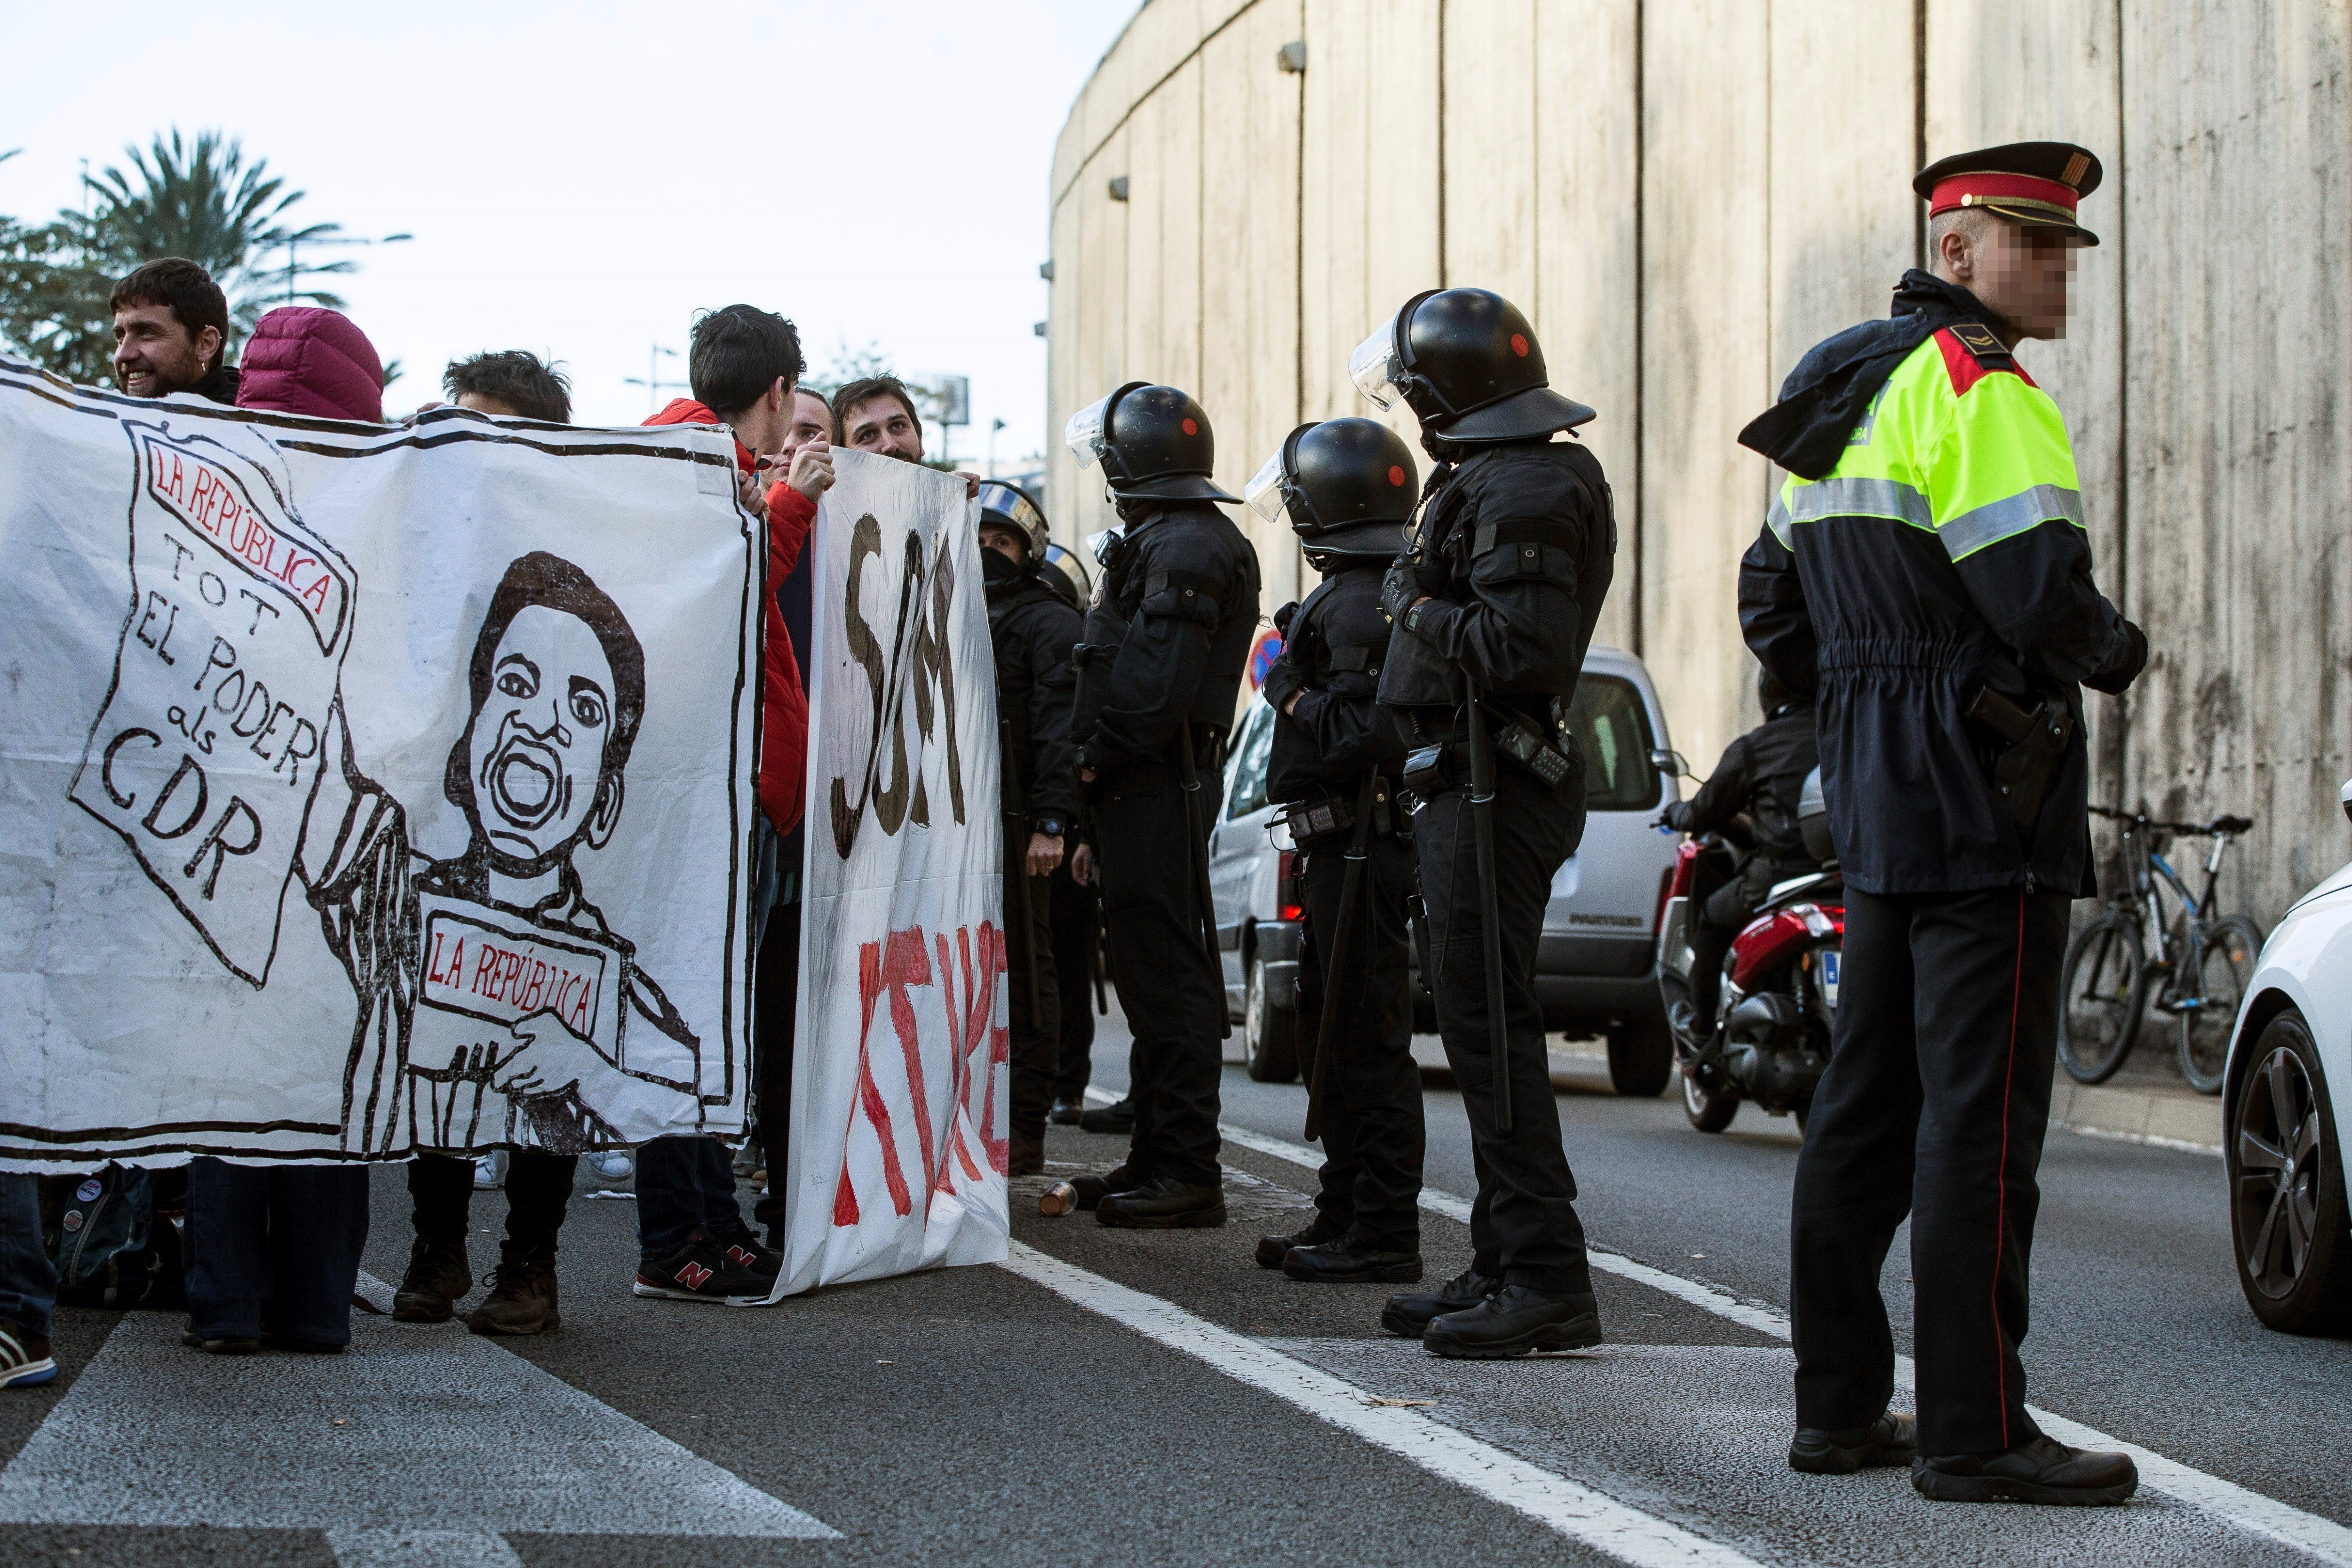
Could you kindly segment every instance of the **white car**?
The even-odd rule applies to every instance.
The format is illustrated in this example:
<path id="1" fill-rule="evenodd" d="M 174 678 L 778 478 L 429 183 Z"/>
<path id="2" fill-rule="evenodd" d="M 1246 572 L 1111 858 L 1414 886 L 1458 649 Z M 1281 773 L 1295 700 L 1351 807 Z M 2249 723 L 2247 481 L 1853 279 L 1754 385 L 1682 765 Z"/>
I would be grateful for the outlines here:
<path id="1" fill-rule="evenodd" d="M 2300 898 L 2264 942 L 2238 1017 L 2223 1083 L 2224 1150 L 2231 1223 L 2242 1287 L 2257 1317 L 2268 1327 L 2294 1333 L 2340 1332 L 2352 1325 L 2352 1232 L 2348 1234 L 2344 1156 L 2347 1126 L 2333 1094 L 2352 1089 L 2352 863 Z M 2341 791 L 2347 817 L 2352 817 L 2352 782 Z"/>
<path id="2" fill-rule="evenodd" d="M 1652 820 L 1676 795 L 1676 783 L 1654 760 L 1671 745 L 1657 694 L 1640 658 L 1599 644 L 1590 647 L 1570 718 L 1585 758 L 1588 813 L 1584 841 L 1554 877 L 1534 980 L 1548 1030 L 1607 1038 L 1612 1081 L 1621 1092 L 1654 1097 L 1672 1076 L 1672 1040 L 1664 1020 L 1654 966 L 1656 927 L 1678 840 L 1652 827 Z M 1224 806 L 1211 841 L 1210 866 L 1230 1015 L 1241 1023 L 1248 1070 L 1261 1080 L 1287 1081 L 1297 1075 L 1294 1031 L 1299 917 L 1296 889 L 1288 886 L 1289 857 L 1269 840 L 1266 828 L 1276 811 L 1265 794 L 1274 714 L 1262 700 L 1252 700 L 1237 729 L 1226 769 Z M 1415 974 L 1417 1028 L 1433 1031 L 1433 1013 Z"/>

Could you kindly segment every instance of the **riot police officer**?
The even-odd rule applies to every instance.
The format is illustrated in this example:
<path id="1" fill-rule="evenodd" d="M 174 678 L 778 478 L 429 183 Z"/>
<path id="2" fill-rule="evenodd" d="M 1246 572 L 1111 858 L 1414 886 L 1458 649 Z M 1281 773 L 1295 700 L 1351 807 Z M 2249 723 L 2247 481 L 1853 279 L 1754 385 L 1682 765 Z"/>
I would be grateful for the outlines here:
<path id="1" fill-rule="evenodd" d="M 1424 447 L 1437 462 L 1408 552 L 1388 573 L 1381 605 L 1395 625 L 1378 693 L 1406 721 L 1416 747 L 1403 783 L 1419 798 L 1413 819 L 1439 1029 L 1471 1122 L 1480 1185 L 1472 1214 L 1473 1267 L 1437 1290 L 1391 1298 L 1381 1322 L 1442 1356 L 1486 1359 L 1598 1343 L 1601 1332 L 1551 1084 L 1532 971 L 1552 877 L 1583 836 L 1583 760 L 1562 723 L 1612 571 L 1615 542 L 1611 495 L 1596 458 L 1569 433 L 1593 412 L 1552 391 L 1530 323 L 1511 303 L 1486 289 L 1453 289 L 1417 295 L 1350 356 L 1350 378 L 1383 410 L 1402 403 L 1420 419 Z"/>
<path id="2" fill-rule="evenodd" d="M 1371 419 L 1343 418 L 1296 428 L 1244 490 L 1248 506 L 1269 522 L 1287 521 L 1323 582 L 1305 601 L 1276 615 L 1286 643 L 1261 689 L 1276 713 L 1266 793 L 1279 803 L 1303 864 L 1307 938 L 1301 953 L 1298 1034 L 1313 1121 L 1325 1155 L 1313 1221 L 1299 1232 L 1261 1238 L 1256 1260 L 1306 1281 L 1414 1281 L 1422 1277 L 1417 1210 L 1424 1139 L 1419 1069 L 1411 1054 L 1408 902 L 1414 869 L 1394 796 L 1406 749 L 1396 719 L 1375 697 L 1391 629 L 1379 608 L 1382 574 L 1398 554 L 1416 497 L 1416 462 L 1403 440 Z"/>
<path id="3" fill-rule="evenodd" d="M 1139 1228 L 1220 1226 L 1225 1222 L 1217 1131 L 1226 1004 L 1207 872 L 1207 836 L 1222 804 L 1221 756 L 1259 614 L 1259 568 L 1252 544 L 1213 502 L 1235 500 L 1211 482 L 1214 441 L 1206 413 L 1190 395 L 1173 387 L 1130 382 L 1073 416 L 1065 437 L 1082 467 L 1101 466 L 1121 527 L 1100 553 L 1105 576 L 1087 616 L 1073 727 L 1081 781 L 1087 785 L 1111 967 L 1136 1042 L 1135 1121 L 1128 1160 L 1107 1176 L 1080 1183 L 1080 1200 L 1106 1226 Z"/>
<path id="4" fill-rule="evenodd" d="M 1009 1118 L 1010 1174 L 1033 1174 L 1044 1170 L 1044 1131 L 1060 1048 L 1060 997 L 1051 926 L 1052 873 L 1061 861 L 1075 807 L 1075 772 L 1069 730 L 1075 683 L 1071 655 L 1081 630 L 1078 614 L 1040 577 L 1046 549 L 1047 521 L 1031 498 L 1015 486 L 992 481 L 980 486 L 978 532 L 997 680 L 1005 879 L 1003 914 L 1008 937 L 1010 1066 Z"/>
<path id="5" fill-rule="evenodd" d="M 1049 1120 L 1057 1124 L 1079 1125 L 1087 1113 L 1083 1096 L 1091 1079 L 1091 1050 L 1095 1033 L 1096 984 L 1100 968 L 1098 897 L 1091 877 L 1091 851 L 1086 847 L 1087 832 L 1083 809 L 1070 825 L 1069 852 L 1052 876 L 1050 924 L 1059 995 L 1060 1041 Z M 1081 618 L 1093 595 L 1092 576 L 1081 553 L 1050 539 L 1045 545 L 1039 579 Z M 1131 1131 L 1131 1121 L 1117 1130 Z"/>

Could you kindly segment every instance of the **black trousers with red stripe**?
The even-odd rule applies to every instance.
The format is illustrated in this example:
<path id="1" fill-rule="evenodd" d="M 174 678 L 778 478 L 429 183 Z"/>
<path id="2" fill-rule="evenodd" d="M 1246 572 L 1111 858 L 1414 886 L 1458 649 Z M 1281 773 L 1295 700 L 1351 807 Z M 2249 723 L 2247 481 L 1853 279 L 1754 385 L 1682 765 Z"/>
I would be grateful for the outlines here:
<path id="1" fill-rule="evenodd" d="M 1879 1279 L 1895 1230 L 1910 1215 L 1920 1452 L 1933 1456 L 2000 1451 L 2033 1436 L 2018 1349 L 2027 1331 L 2030 1248 L 2039 1200 L 2036 1175 L 2048 1119 L 2070 899 L 2013 888 L 1960 894 L 1877 896 L 1850 889 L 1832 1058 L 1813 1100 L 1792 1198 L 1792 1285 L 1798 1426 L 1835 1430 L 1866 1424 L 1888 1405 L 1894 1381 L 1894 1344 Z"/>

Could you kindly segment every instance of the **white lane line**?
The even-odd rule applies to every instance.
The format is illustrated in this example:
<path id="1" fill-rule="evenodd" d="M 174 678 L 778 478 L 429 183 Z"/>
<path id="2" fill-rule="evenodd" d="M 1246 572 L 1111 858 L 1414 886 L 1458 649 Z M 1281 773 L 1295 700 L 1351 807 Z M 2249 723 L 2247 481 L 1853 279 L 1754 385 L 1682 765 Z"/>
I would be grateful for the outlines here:
<path id="1" fill-rule="evenodd" d="M 1757 1568 L 1753 1559 L 1616 1500 L 1406 1407 L 1374 1405 L 1370 1393 L 1353 1384 L 1212 1323 L 1160 1299 L 1133 1289 L 1014 1241 L 1001 1266 L 1105 1317 L 1413 1463 L 1431 1473 L 1518 1511 L 1565 1536 L 1640 1568 Z"/>
<path id="2" fill-rule="evenodd" d="M 2245 1530 L 2294 1547 L 2323 1562 L 2352 1568 L 2352 1530 L 2034 1405 L 2028 1412 L 2047 1435 L 2070 1446 L 2123 1452 L 2132 1457 L 2145 1484 Z M 1777 1310 L 1742 1301 L 1715 1288 L 1599 1248 L 1588 1248 L 1591 1266 L 1650 1287 L 1784 1342 L 1792 1337 L 1788 1318 Z M 1306 1145 L 1221 1122 L 1220 1134 L 1226 1142 L 1312 1170 L 1320 1168 L 1322 1155 Z M 1453 1194 L 1424 1187 L 1419 1203 L 1423 1209 L 1467 1224 L 1471 1204 Z M 1904 1386 L 1916 1387 L 1914 1363 L 1908 1356 L 1897 1356 L 1895 1376 Z"/>

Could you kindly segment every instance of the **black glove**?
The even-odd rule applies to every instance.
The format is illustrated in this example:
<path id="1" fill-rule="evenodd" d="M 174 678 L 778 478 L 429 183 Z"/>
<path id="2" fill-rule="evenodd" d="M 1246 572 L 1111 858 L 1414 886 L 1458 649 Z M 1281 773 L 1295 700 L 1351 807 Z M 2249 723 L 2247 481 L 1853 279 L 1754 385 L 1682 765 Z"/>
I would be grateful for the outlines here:
<path id="1" fill-rule="evenodd" d="M 1291 661 L 1286 647 L 1284 654 L 1276 658 L 1269 668 L 1261 689 L 1265 700 L 1278 712 L 1283 711 L 1289 699 L 1307 687 L 1306 672 Z"/>
<path id="2" fill-rule="evenodd" d="M 1291 622 L 1300 607 L 1299 602 L 1294 600 L 1285 605 L 1274 612 L 1272 618 L 1275 627 L 1281 636 L 1287 639 Z"/>
<path id="3" fill-rule="evenodd" d="M 2111 695 L 2121 695 L 2144 669 L 2148 659 L 2148 646 L 2145 632 L 2126 618 L 2121 625 L 2128 646 L 2125 653 L 2113 666 L 2084 682 L 2094 689 Z"/>
<path id="4" fill-rule="evenodd" d="M 1669 804 L 1661 814 L 1659 823 L 1677 832 L 1689 832 L 1692 815 L 1692 807 L 1689 802 L 1677 800 Z"/>
<path id="5" fill-rule="evenodd" d="M 1379 605 L 1383 614 L 1391 623 L 1401 623 L 1406 612 L 1423 595 L 1414 563 L 1410 554 L 1398 556 L 1391 564 L 1384 576 Z"/>

